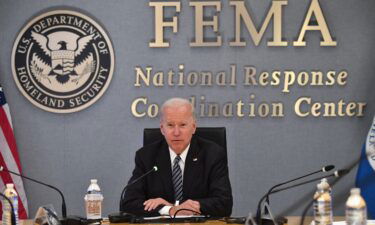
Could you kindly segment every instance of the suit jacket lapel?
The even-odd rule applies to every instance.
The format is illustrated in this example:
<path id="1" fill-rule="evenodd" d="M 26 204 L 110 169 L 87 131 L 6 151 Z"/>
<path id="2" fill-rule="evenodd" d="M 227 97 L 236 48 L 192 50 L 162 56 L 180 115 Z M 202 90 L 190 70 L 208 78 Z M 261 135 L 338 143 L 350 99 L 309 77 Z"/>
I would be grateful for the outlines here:
<path id="1" fill-rule="evenodd" d="M 158 168 L 159 168 L 160 178 L 162 181 L 165 191 L 166 195 L 168 196 L 169 200 L 173 200 L 174 198 L 174 193 L 172 181 L 172 177 L 171 164 L 169 151 L 167 143 L 164 141 L 161 148 L 156 160 Z"/>
<path id="2" fill-rule="evenodd" d="M 191 141 L 190 147 L 186 159 L 184 172 L 183 183 L 183 190 L 184 196 L 190 196 L 192 191 L 193 183 L 197 180 L 196 176 L 200 174 L 199 167 L 200 162 L 201 164 L 201 160 L 199 160 L 199 156 L 200 150 L 197 144 L 197 140 L 193 137 Z"/>

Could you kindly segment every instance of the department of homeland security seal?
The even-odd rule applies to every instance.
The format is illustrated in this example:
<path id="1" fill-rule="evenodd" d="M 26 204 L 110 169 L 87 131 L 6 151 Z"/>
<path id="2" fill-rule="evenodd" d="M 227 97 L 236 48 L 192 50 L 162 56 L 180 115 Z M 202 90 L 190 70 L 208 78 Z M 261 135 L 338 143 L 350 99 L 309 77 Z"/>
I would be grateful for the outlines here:
<path id="1" fill-rule="evenodd" d="M 24 96 L 35 105 L 47 111 L 58 113 L 69 113 L 79 111 L 88 107 L 98 100 L 103 94 L 107 88 L 112 78 L 114 66 L 114 54 L 112 45 L 110 40 L 102 27 L 92 19 L 81 13 L 69 10 L 57 10 L 44 13 L 32 19 L 22 30 L 19 34 L 14 44 L 12 54 L 12 68 L 13 76 L 18 87 Z"/>

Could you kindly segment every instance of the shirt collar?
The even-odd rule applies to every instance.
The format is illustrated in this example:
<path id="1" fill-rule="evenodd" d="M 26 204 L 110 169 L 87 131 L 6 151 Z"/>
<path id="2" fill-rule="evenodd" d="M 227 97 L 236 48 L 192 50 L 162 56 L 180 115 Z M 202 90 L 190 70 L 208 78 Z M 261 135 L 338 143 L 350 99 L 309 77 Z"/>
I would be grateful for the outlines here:
<path id="1" fill-rule="evenodd" d="M 181 159 L 182 162 L 185 163 L 188 151 L 189 151 L 190 143 L 182 152 L 180 155 Z M 178 155 L 169 147 L 170 158 L 173 165 L 173 162 L 175 158 Z"/>

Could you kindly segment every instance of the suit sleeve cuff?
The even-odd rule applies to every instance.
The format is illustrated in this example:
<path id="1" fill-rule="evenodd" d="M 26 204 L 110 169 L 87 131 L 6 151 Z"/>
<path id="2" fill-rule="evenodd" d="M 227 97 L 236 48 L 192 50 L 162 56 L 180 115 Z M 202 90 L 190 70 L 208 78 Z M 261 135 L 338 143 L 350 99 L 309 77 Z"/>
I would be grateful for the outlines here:
<path id="1" fill-rule="evenodd" d="M 169 212 L 172 207 L 173 206 L 165 206 L 163 207 L 158 211 L 160 215 L 162 215 L 169 216 Z"/>

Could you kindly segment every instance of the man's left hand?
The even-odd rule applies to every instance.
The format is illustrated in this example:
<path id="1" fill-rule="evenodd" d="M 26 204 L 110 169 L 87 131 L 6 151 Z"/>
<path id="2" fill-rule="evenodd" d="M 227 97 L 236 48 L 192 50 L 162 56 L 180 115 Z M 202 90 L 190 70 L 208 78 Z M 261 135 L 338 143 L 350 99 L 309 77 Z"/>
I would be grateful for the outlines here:
<path id="1" fill-rule="evenodd" d="M 178 215 L 197 215 L 201 214 L 200 208 L 200 204 L 198 201 L 190 200 L 191 199 L 187 200 L 181 204 L 177 206 L 174 206 L 170 209 L 169 214 L 170 216 L 174 216 L 178 210 Z M 187 210 L 182 210 L 185 209 Z"/>
<path id="2" fill-rule="evenodd" d="M 186 208 L 194 211 L 197 212 L 193 214 L 199 213 L 199 214 L 201 213 L 200 208 L 200 203 L 198 201 L 194 201 L 194 200 L 189 199 L 187 200 L 180 205 L 182 209 L 183 208 Z"/>

